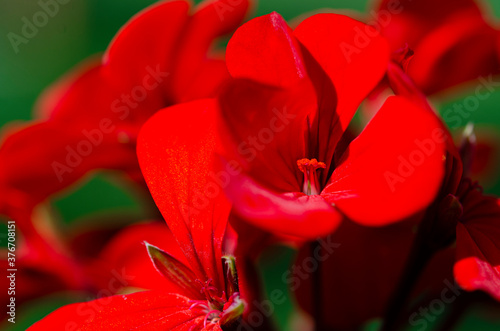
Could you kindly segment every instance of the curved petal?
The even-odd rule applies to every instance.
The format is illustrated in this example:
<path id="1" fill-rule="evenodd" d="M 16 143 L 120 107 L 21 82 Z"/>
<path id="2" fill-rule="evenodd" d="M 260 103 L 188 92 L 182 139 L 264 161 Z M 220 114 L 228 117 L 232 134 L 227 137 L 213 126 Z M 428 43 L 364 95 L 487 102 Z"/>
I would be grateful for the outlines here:
<path id="1" fill-rule="evenodd" d="M 378 226 L 395 222 L 411 215 L 425 208 L 432 202 L 440 187 L 444 176 L 446 135 L 437 116 L 425 109 L 418 108 L 403 97 L 390 97 L 360 135 L 351 144 L 342 158 L 341 163 L 334 171 L 327 186 L 322 193 L 325 198 L 353 220 L 361 224 Z"/>
<path id="2" fill-rule="evenodd" d="M 312 239 L 328 234 L 335 230 L 343 218 L 341 214 L 319 195 L 309 196 L 299 193 L 295 195 L 280 195 L 267 190 L 250 179 L 243 176 L 233 178 L 228 187 L 228 197 L 231 198 L 235 212 L 248 222 L 267 231 L 280 235 L 288 235 L 301 238 Z"/>
<path id="3" fill-rule="evenodd" d="M 84 114 L 99 115 L 103 116 L 109 108 L 109 104 L 112 100 L 113 96 L 108 99 L 110 89 L 102 84 L 100 75 L 101 65 L 101 59 L 98 57 L 85 60 L 63 76 L 43 91 L 41 95 L 37 100 L 35 107 L 35 113 L 39 119 L 57 119 L 63 122 L 72 122 L 75 118 L 75 112 L 81 111 Z M 85 110 L 83 106 L 73 109 L 82 104 L 82 100 L 91 101 L 95 103 L 94 107 L 89 107 Z M 86 120 L 94 116 L 82 116 L 79 120 Z M 93 95 L 92 100 L 86 99 L 89 94 Z"/>
<path id="4" fill-rule="evenodd" d="M 409 72 L 416 83 L 426 94 L 432 94 L 460 83 L 499 71 L 499 62 L 496 54 L 495 45 L 498 33 L 487 23 L 477 1 L 471 0 L 448 0 L 437 2 L 430 0 L 415 1 L 404 0 L 395 5 L 394 1 L 384 0 L 379 2 L 378 9 L 378 22 L 382 27 L 382 34 L 390 41 L 393 52 L 407 44 L 415 52 L 415 56 L 410 63 Z M 458 66 L 462 70 L 455 70 Z"/>
<path id="5" fill-rule="evenodd" d="M 0 148 L 0 186 L 12 192 L 22 192 L 28 195 L 33 203 L 37 203 L 45 199 L 51 194 L 64 188 L 78 180 L 90 170 L 98 168 L 117 168 L 136 163 L 135 157 L 132 150 L 126 148 L 114 148 L 116 143 L 116 137 L 108 136 L 101 133 L 99 137 L 95 136 L 99 143 L 94 144 L 86 131 L 80 131 L 50 121 L 39 123 L 35 123 L 7 136 Z M 34 143 L 43 144 L 43 148 L 39 147 L 34 148 Z"/>
<path id="6" fill-rule="evenodd" d="M 336 102 L 329 101 L 320 109 L 318 117 L 319 125 L 317 136 L 322 137 L 320 141 L 327 141 L 319 152 L 319 156 L 324 157 L 323 162 L 330 162 L 337 144 L 363 99 L 375 88 L 384 75 L 390 59 L 389 46 L 385 39 L 372 27 L 343 15 L 333 14 L 317 14 L 301 22 L 293 34 L 305 49 L 304 53 L 311 57 L 306 63 L 311 76 L 316 85 L 320 105 L 332 96 L 332 88 L 328 86 L 327 78 L 331 79 L 336 92 Z M 315 64 L 312 59 L 320 66 L 328 78 L 318 77 L 318 69 L 314 70 Z M 336 111 L 332 114 L 331 108 L 336 106 Z"/>
<path id="7" fill-rule="evenodd" d="M 60 308 L 29 328 L 30 331 L 56 329 L 66 330 L 72 328 L 80 330 L 107 330 L 111 327 L 115 330 L 180 330 L 189 326 L 203 326 L 203 312 L 188 309 L 191 305 L 189 298 L 175 294 L 162 292 L 148 291 L 127 295 L 113 296 L 92 301 L 73 304 Z"/>
<path id="8" fill-rule="evenodd" d="M 303 175 L 296 166 L 296 161 L 305 157 L 310 157 L 306 142 L 308 137 L 307 124 L 307 116 L 316 111 L 316 100 L 314 91 L 309 81 L 304 80 L 292 88 L 282 89 L 263 85 L 247 80 L 235 80 L 226 87 L 219 98 L 222 115 L 232 140 L 234 155 L 229 155 L 227 159 L 238 161 L 251 176 L 261 183 L 279 192 L 289 192 L 300 191 L 300 185 Z"/>
<path id="9" fill-rule="evenodd" d="M 408 72 L 418 86 L 428 95 L 450 87 L 491 74 L 496 74 L 500 72 L 500 65 L 497 56 L 495 43 L 498 35 L 497 31 L 486 24 L 483 18 L 464 14 L 430 32 L 415 48 L 415 56 L 410 63 Z M 456 70 L 459 66 L 460 70 Z"/>
<path id="10" fill-rule="evenodd" d="M 390 0 L 379 0 L 375 5 L 378 15 L 378 23 L 383 26 L 382 33 L 391 43 L 393 51 L 397 50 L 407 44 L 413 49 L 425 35 L 439 26 L 455 15 L 463 12 L 470 16 L 481 17 L 481 13 L 475 0 L 442 0 L 438 2 L 431 0 L 421 0 L 417 1 L 407 0 L 401 0 L 397 2 Z"/>
<path id="11" fill-rule="evenodd" d="M 401 66 L 393 62 L 388 64 L 387 73 L 387 78 L 389 82 L 389 85 L 396 95 L 404 97 L 408 99 L 413 103 L 421 108 L 428 109 L 431 111 L 433 111 L 425 95 L 418 88 L 413 81 L 401 67 Z"/>
<path id="12" fill-rule="evenodd" d="M 161 290 L 180 294 L 191 297 L 190 292 L 184 292 L 177 284 L 170 282 L 156 270 L 149 256 L 144 241 L 161 248 L 182 263 L 187 265 L 187 261 L 182 252 L 177 242 L 168 228 L 164 223 L 152 223 L 135 224 L 127 227 L 114 236 L 112 240 L 106 245 L 92 267 L 96 271 L 104 272 L 107 277 L 102 280 L 109 283 L 109 276 L 114 274 L 113 270 L 117 271 L 129 276 L 130 280 L 127 277 L 127 284 L 122 284 L 125 286 L 146 289 Z"/>
<path id="13" fill-rule="evenodd" d="M 214 177 L 213 154 L 218 142 L 216 119 L 218 108 L 215 100 L 205 99 L 174 106 L 163 110 L 154 115 L 142 128 L 138 142 L 138 154 L 140 165 L 153 198 L 197 276 L 203 280 L 210 278 L 223 289 L 222 283 L 217 283 L 221 274 L 221 244 L 227 222 L 229 206 L 220 184 Z"/>
<path id="14" fill-rule="evenodd" d="M 500 213 L 500 202 L 499 198 L 482 196 L 480 192 L 475 191 L 473 196 L 464 203 L 464 222 L 457 225 L 457 243 L 456 262 L 454 268 L 454 273 L 457 283 L 464 289 L 468 291 L 481 290 L 486 292 L 496 299 L 500 301 Z"/>
<path id="15" fill-rule="evenodd" d="M 162 1 L 145 9 L 137 14 L 125 25 L 118 32 L 108 48 L 103 58 L 104 74 L 117 88 L 130 93 L 133 88 L 146 84 L 153 84 L 151 71 L 160 73 L 157 78 L 165 79 L 173 68 L 172 57 L 180 40 L 182 40 L 182 33 L 188 20 L 189 2 L 182 0 L 175 1 Z M 154 96 L 149 92 L 150 97 Z M 150 82 L 145 81 L 149 78 Z"/>
<path id="16" fill-rule="evenodd" d="M 79 130 L 92 130 L 99 129 L 103 121 L 111 122 L 110 126 L 118 128 L 103 133 L 115 136 L 122 134 L 123 129 L 130 125 L 135 126 L 134 131 L 130 132 L 129 136 L 136 138 L 138 127 L 154 112 L 163 107 L 163 100 L 158 100 L 151 102 L 151 98 L 142 98 L 142 95 L 130 96 L 134 93 L 132 89 L 124 90 L 117 89 L 103 76 L 104 67 L 92 58 L 80 64 L 74 69 L 46 90 L 39 99 L 36 106 L 36 111 L 42 118 L 73 127 Z M 145 89 L 140 80 L 136 85 Z"/>
<path id="17" fill-rule="evenodd" d="M 175 102 L 182 102 L 193 100 L 192 94 L 201 94 L 201 97 L 213 97 L 223 82 L 229 78 L 226 67 L 223 61 L 217 61 L 217 55 L 210 52 L 218 38 L 233 31 L 240 25 L 248 11 L 250 5 L 249 0 L 234 1 L 230 0 L 203 1 L 189 19 L 184 30 L 173 57 L 175 65 L 172 69 L 170 92 Z M 204 72 L 209 72 L 202 77 L 198 77 Z M 193 84 L 197 81 L 201 84 Z"/>
<path id="18" fill-rule="evenodd" d="M 274 12 L 267 15 L 255 18 L 242 26 L 236 31 L 228 44 L 226 54 L 226 58 L 228 69 L 232 76 L 236 78 L 250 79 L 263 84 L 280 87 L 284 87 L 291 86 L 306 76 L 305 69 L 301 57 L 299 46 L 286 22 L 278 13 Z"/>

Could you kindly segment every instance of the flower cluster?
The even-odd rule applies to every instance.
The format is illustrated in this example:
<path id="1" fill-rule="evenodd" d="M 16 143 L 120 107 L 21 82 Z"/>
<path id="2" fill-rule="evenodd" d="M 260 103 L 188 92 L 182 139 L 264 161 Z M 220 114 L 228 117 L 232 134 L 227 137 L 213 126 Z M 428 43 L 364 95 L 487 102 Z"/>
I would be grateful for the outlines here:
<path id="1" fill-rule="evenodd" d="M 374 4 L 371 17 L 351 17 L 330 11 L 305 15 L 289 24 L 277 11 L 248 20 L 252 4 L 245 0 L 214 0 L 193 7 L 185 0 L 161 1 L 137 14 L 119 31 L 102 57 L 88 60 L 48 89 L 37 102 L 34 122 L 4 131 L 0 147 L 0 214 L 17 227 L 19 248 L 6 247 L 4 259 L 17 272 L 17 305 L 57 292 L 84 292 L 98 299 L 65 305 L 33 324 L 28 330 L 356 330 L 376 318 L 381 331 L 405 329 L 408 325 L 426 327 L 431 321 L 418 308 L 434 304 L 446 283 L 460 300 L 449 300 L 442 322 L 447 331 L 469 305 L 480 303 L 498 312 L 500 297 L 500 199 L 484 192 L 476 178 L 485 179 L 487 164 L 495 164 L 494 151 L 472 124 L 463 122 L 463 132 L 452 132 L 436 110 L 435 99 L 475 80 L 500 74 L 499 34 L 474 1 L 381 0 Z M 140 194 L 149 208 L 142 221 L 124 226 L 85 224 L 72 236 L 66 236 L 50 209 L 50 200 L 74 188 L 96 171 L 113 172 Z M 294 307 L 294 318 L 281 325 L 277 321 L 285 301 Z M 293 251 L 295 258 L 280 262 L 279 248 L 285 246 Z M 284 266 L 280 272 L 269 272 L 265 264 Z M 218 39 L 231 36 L 223 50 Z M 280 281 L 286 290 L 269 288 Z"/>

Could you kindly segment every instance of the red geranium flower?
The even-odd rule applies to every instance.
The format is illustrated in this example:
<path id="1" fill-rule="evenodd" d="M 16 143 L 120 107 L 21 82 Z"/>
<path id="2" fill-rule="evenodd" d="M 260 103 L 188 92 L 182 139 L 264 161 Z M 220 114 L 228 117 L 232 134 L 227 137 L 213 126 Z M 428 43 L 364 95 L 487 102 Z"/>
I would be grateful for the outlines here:
<path id="1" fill-rule="evenodd" d="M 235 152 L 226 158 L 242 163 L 245 172 L 228 183 L 228 195 L 232 200 L 237 213 L 254 224 L 272 232 L 307 238 L 312 238 L 330 233 L 344 216 L 366 225 L 383 225 L 398 221 L 426 207 L 430 204 L 438 190 L 443 175 L 444 133 L 440 122 L 432 112 L 414 104 L 404 97 L 391 97 L 359 136 L 351 142 L 345 131 L 360 103 L 384 76 L 390 61 L 389 47 L 383 37 L 375 36 L 364 48 L 356 46 L 357 31 L 367 29 L 366 25 L 345 16 L 333 14 L 319 14 L 304 20 L 293 32 L 279 14 L 273 13 L 252 20 L 238 29 L 229 43 L 226 55 L 229 72 L 235 78 L 220 95 L 220 105 L 226 126 L 233 140 Z"/>
<path id="2" fill-rule="evenodd" d="M 75 304 L 64 307 L 32 326 L 29 330 L 45 330 L 49 328 L 65 327 L 70 323 L 83 329 L 104 330 L 112 326 L 119 331 L 142 327 L 151 330 L 222 330 L 220 326 L 231 326 L 241 317 L 245 306 L 240 297 L 234 258 L 222 256 L 222 242 L 229 214 L 230 206 L 224 195 L 220 193 L 205 202 L 202 208 L 196 208 L 199 196 L 195 192 L 202 192 L 210 182 L 213 152 L 217 144 L 214 100 L 200 100 L 166 109 L 156 114 L 146 123 L 139 136 L 138 155 L 146 181 L 156 202 L 184 255 L 186 264 L 167 253 L 147 243 L 147 249 L 156 268 L 178 290 L 171 293 L 163 291 L 151 291 L 100 299 L 88 304 Z M 81 313 L 82 307 L 96 307 L 91 313 Z M 178 123 L 187 123 L 186 127 Z"/>
<path id="3" fill-rule="evenodd" d="M 233 31 L 243 19 L 250 4 L 245 0 L 236 2 L 224 0 L 213 1 L 199 6 L 191 14 L 189 1 L 179 0 L 161 2 L 144 10 L 129 21 L 114 38 L 101 61 L 89 61 L 48 90 L 38 103 L 37 112 L 44 120 L 8 135 L 0 149 L 0 195 L 6 199 L 0 203 L 0 212 L 12 214 L 12 208 L 29 209 L 52 194 L 72 184 L 92 169 L 115 169 L 128 172 L 133 178 L 142 181 L 135 153 L 136 137 L 143 123 L 158 110 L 177 103 L 215 95 L 221 83 L 229 77 L 222 56 L 211 50 L 215 40 L 220 36 Z M 33 142 L 44 144 L 33 149 Z"/>
<path id="4" fill-rule="evenodd" d="M 500 73 L 500 66 L 498 50 L 498 44 L 499 32 L 489 24 L 485 18 L 485 14 L 474 0 L 448 0 L 444 1 L 420 0 L 416 1 L 408 0 L 395 1 L 391 0 L 380 0 L 375 7 L 378 13 L 377 24 L 381 29 L 381 33 L 390 43 L 393 52 L 407 45 L 416 53 L 408 65 L 408 72 L 419 88 L 427 94 L 432 94 L 465 82 L 476 79 L 481 76 Z"/>

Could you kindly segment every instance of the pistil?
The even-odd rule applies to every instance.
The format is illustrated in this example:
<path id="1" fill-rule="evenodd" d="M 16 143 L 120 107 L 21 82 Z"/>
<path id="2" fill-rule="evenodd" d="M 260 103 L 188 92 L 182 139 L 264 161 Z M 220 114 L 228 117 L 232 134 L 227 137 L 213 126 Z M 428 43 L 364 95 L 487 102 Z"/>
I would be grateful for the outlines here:
<path id="1" fill-rule="evenodd" d="M 303 193 L 310 195 L 318 195 L 320 192 L 320 188 L 318 176 L 316 171 L 322 169 L 326 169 L 326 164 L 322 162 L 318 162 L 317 159 L 310 159 L 304 158 L 297 161 L 297 165 L 300 171 L 304 173 Z"/>

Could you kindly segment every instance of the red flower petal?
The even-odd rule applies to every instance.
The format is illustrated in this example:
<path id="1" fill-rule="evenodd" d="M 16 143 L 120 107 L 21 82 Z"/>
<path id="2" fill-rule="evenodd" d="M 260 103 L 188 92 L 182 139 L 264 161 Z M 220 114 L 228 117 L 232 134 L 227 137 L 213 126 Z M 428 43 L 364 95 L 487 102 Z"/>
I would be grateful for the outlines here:
<path id="1" fill-rule="evenodd" d="M 203 2 L 196 8 L 196 12 L 190 17 L 176 48 L 173 58 L 175 65 L 172 69 L 172 78 L 171 92 L 174 96 L 174 102 L 182 102 L 193 100 L 192 93 L 199 93 L 198 88 L 205 92 L 201 97 L 213 96 L 222 82 L 229 78 L 225 65 L 218 66 L 223 63 L 215 60 L 210 54 L 210 50 L 217 38 L 233 31 L 240 25 L 249 9 L 249 0 L 236 1 L 226 0 L 217 0 Z M 193 81 L 201 81 L 200 72 L 210 71 L 211 77 L 204 73 L 203 86 L 193 85 Z"/>
<path id="2" fill-rule="evenodd" d="M 493 197 L 481 197 L 478 191 L 469 194 L 477 195 L 464 203 L 464 222 L 457 225 L 457 243 L 456 262 L 454 268 L 454 273 L 457 283 L 464 289 L 468 291 L 479 290 L 485 291 L 496 299 L 500 301 L 500 227 L 500 200 Z"/>
<path id="3" fill-rule="evenodd" d="M 402 97 L 391 97 L 367 126 L 357 139 L 352 142 L 342 158 L 341 163 L 334 171 L 327 186 L 321 194 L 354 221 L 367 225 L 384 225 L 403 219 L 425 208 L 432 202 L 440 187 L 444 174 L 445 141 L 447 136 L 437 116 L 426 109 L 420 109 Z"/>
<path id="4" fill-rule="evenodd" d="M 236 31 L 228 44 L 226 54 L 228 70 L 233 77 L 250 79 L 263 84 L 282 87 L 291 86 L 306 75 L 297 42 L 293 36 L 291 30 L 281 16 L 274 12 L 267 15 L 255 18 L 242 26 Z"/>
<path id="5" fill-rule="evenodd" d="M 218 283 L 221 272 L 221 245 L 229 211 L 229 206 L 219 183 L 210 177 L 213 172 L 213 153 L 217 145 L 216 118 L 218 109 L 215 101 L 206 99 L 170 107 L 157 113 L 142 127 L 138 142 L 138 155 L 141 167 L 149 188 L 156 203 L 190 263 L 193 270 L 202 281 L 211 277 L 219 288 L 223 288 L 222 283 Z"/>
<path id="6" fill-rule="evenodd" d="M 335 330 L 357 330 L 362 323 L 374 318 L 382 316 L 405 265 L 414 236 L 413 229 L 418 222 L 410 221 L 398 223 L 387 227 L 375 228 L 362 226 L 349 221 L 344 221 L 334 233 L 321 240 L 321 245 L 312 252 L 310 244 L 303 246 L 298 255 L 294 264 L 298 270 L 308 264 L 308 259 L 321 260 L 320 274 L 315 277 L 308 277 L 299 283 L 294 281 L 291 285 L 292 291 L 298 297 L 300 306 L 314 316 L 314 304 L 311 300 L 314 283 L 320 278 L 321 293 L 319 298 L 322 312 L 318 315 L 323 317 L 321 324 Z M 299 279 L 299 273 L 294 273 L 288 279 Z M 332 311 L 338 312 L 332 315 Z"/>
<path id="7" fill-rule="evenodd" d="M 116 330 L 128 330 L 132 329 L 143 330 L 183 330 L 197 325 L 200 329 L 203 324 L 203 312 L 188 309 L 191 305 L 188 298 L 175 294 L 151 291 L 127 295 L 115 296 L 99 299 L 92 301 L 73 304 L 60 308 L 29 328 L 30 331 L 59 329 L 64 330 L 71 328 L 81 330 Z"/>
<path id="8" fill-rule="evenodd" d="M 235 153 L 226 158 L 242 163 L 246 171 L 258 181 L 279 192 L 292 192 L 300 191 L 303 177 L 296 164 L 297 160 L 309 156 L 306 144 L 307 134 L 307 115 L 316 111 L 316 99 L 313 88 L 308 80 L 304 80 L 299 84 L 288 89 L 279 89 L 244 80 L 235 80 L 225 90 L 220 97 L 220 106 L 229 134 L 233 139 Z"/>
<path id="9" fill-rule="evenodd" d="M 102 65 L 91 59 L 84 62 L 45 91 L 37 102 L 37 111 L 42 117 L 67 126 L 72 126 L 77 130 L 86 130 L 99 129 L 100 123 L 104 120 L 110 120 L 113 126 L 119 127 L 105 134 L 115 136 L 124 128 L 129 128 L 130 124 L 135 125 L 132 135 L 137 135 L 138 127 L 157 110 L 164 107 L 164 101 L 156 97 L 153 103 L 151 97 L 141 101 L 136 98 L 131 98 L 132 89 L 120 90 L 115 88 L 103 75 L 104 69 Z M 142 86 L 143 81 L 138 81 L 135 86 Z"/>
<path id="10" fill-rule="evenodd" d="M 415 48 L 415 56 L 409 66 L 409 73 L 419 87 L 427 94 L 435 93 L 443 89 L 483 76 L 500 72 L 495 43 L 499 32 L 487 25 L 482 17 L 471 16 L 467 13 L 445 24 L 429 33 Z M 460 66 L 460 70 L 455 69 Z"/>
<path id="11" fill-rule="evenodd" d="M 121 271 L 130 276 L 130 280 L 127 279 L 127 286 L 146 289 L 157 289 L 189 296 L 189 292 L 182 292 L 178 285 L 170 282 L 160 275 L 151 262 L 144 244 L 145 241 L 151 244 L 161 248 L 186 265 L 187 261 L 171 232 L 164 223 L 142 223 L 129 226 L 114 236 L 112 240 L 106 245 L 92 269 L 98 268 L 106 273 L 103 281 L 109 282 L 109 276 L 114 271 Z"/>
<path id="12" fill-rule="evenodd" d="M 135 160 L 134 155 L 125 149 L 114 149 L 116 140 L 111 137 L 103 134 L 100 144 L 95 145 L 89 141 L 88 137 L 84 132 L 49 121 L 28 126 L 6 137 L 0 149 L 0 189 L 10 191 L 12 195 L 22 192 L 28 196 L 33 204 L 40 202 L 51 194 L 64 188 L 75 182 L 91 169 L 100 168 L 115 168 L 120 167 L 124 164 L 134 164 Z M 33 148 L 33 142 L 43 142 L 43 148 Z"/>
<path id="13" fill-rule="evenodd" d="M 459 13 L 467 13 L 468 16 L 473 16 L 480 17 L 481 13 L 475 0 L 442 0 L 438 2 L 431 0 L 421 0 L 417 1 L 409 0 L 403 0 L 396 2 L 392 0 L 380 0 L 376 6 L 379 16 L 378 22 L 382 25 L 383 31 L 383 35 L 390 40 L 393 52 L 408 43 L 412 50 L 425 35 L 454 16 Z"/>
<path id="14" fill-rule="evenodd" d="M 149 7 L 134 16 L 118 33 L 110 45 L 103 59 L 106 77 L 118 87 L 129 93 L 135 86 L 142 86 L 146 77 L 150 76 L 150 70 L 158 70 L 162 72 L 171 72 L 173 64 L 171 56 L 175 51 L 188 18 L 189 2 L 180 0 L 178 1 L 163 1 Z"/>
<path id="15" fill-rule="evenodd" d="M 432 111 L 432 107 L 431 107 L 427 98 L 419 89 L 412 80 L 407 74 L 397 63 L 391 62 L 388 66 L 387 73 L 387 77 L 391 88 L 396 95 L 405 97 L 413 103 L 423 109 L 428 109 Z"/>
<path id="16" fill-rule="evenodd" d="M 324 161 L 329 162 L 337 143 L 350 122 L 361 101 L 375 88 L 384 75 L 390 58 L 389 47 L 385 39 L 377 34 L 373 37 L 366 34 L 375 31 L 367 25 L 345 16 L 336 14 L 318 14 L 304 20 L 294 31 L 294 35 L 329 77 L 336 91 L 336 113 L 331 112 L 331 104 L 321 111 L 321 105 L 319 115 L 322 121 L 326 121 L 328 126 L 322 140 L 329 139 L 329 143 L 319 155 L 326 155 Z M 319 100 L 329 97 L 332 92 L 323 78 L 322 89 L 323 93 L 319 93 Z M 336 114 L 333 118 L 324 118 L 328 114 Z M 314 84 L 318 84 L 318 76 Z"/>
<path id="17" fill-rule="evenodd" d="M 428 94 L 435 93 L 447 88 L 481 76 L 499 72 L 499 62 L 497 58 L 495 47 L 498 33 L 486 22 L 476 0 L 448 0 L 437 2 L 430 0 L 415 1 L 404 0 L 395 5 L 395 1 L 383 0 L 380 5 L 378 11 L 379 16 L 378 21 L 382 27 L 382 34 L 390 41 L 393 52 L 407 44 L 415 51 L 415 56 L 409 66 L 409 73 L 421 89 Z M 458 66 L 462 70 L 455 70 Z"/>
<path id="18" fill-rule="evenodd" d="M 232 178 L 228 188 L 228 195 L 232 200 L 235 211 L 244 219 L 254 225 L 270 232 L 282 235 L 288 235 L 301 238 L 313 239 L 331 233 L 339 224 L 343 216 L 319 195 L 308 196 L 304 194 L 299 193 L 292 195 L 280 195 L 267 190 L 251 180 L 251 179 L 241 176 Z"/>
<path id="19" fill-rule="evenodd" d="M 119 95 L 109 96 L 111 91 L 109 87 L 105 85 L 100 76 L 101 62 L 100 58 L 91 58 L 81 63 L 46 89 L 37 100 L 35 107 L 37 117 L 43 119 L 55 118 L 64 122 L 73 122 L 75 119 L 75 113 L 80 112 L 86 116 L 80 116 L 78 120 L 82 121 L 93 120 L 95 115 L 101 114 L 101 118 L 105 114 L 110 111 L 109 103 Z M 84 108 L 82 100 L 95 102 L 95 107 Z M 88 94 L 92 94 L 93 98 L 87 98 Z M 94 116 L 88 116 L 90 114 Z"/>
<path id="20" fill-rule="evenodd" d="M 224 82 L 230 78 L 225 61 L 220 59 L 211 59 L 205 61 L 192 76 L 187 84 L 183 89 L 179 89 L 181 82 L 177 81 L 171 88 L 178 103 L 215 96 L 220 92 Z M 179 79 L 184 76 L 179 74 Z"/>

